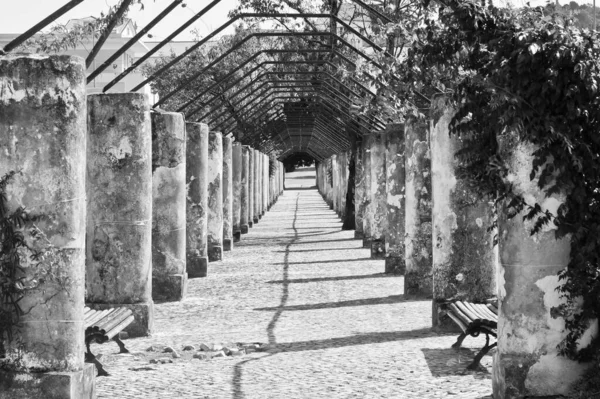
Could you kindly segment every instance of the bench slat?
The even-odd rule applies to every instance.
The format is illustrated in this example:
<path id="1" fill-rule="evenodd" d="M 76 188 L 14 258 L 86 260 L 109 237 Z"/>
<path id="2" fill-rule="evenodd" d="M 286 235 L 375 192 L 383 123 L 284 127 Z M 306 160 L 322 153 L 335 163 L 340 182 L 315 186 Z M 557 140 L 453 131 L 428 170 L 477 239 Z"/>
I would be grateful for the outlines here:
<path id="1" fill-rule="evenodd" d="M 471 322 L 476 320 L 480 317 L 478 317 L 474 314 L 460 301 L 456 301 L 455 304 L 471 321 Z"/>
<path id="2" fill-rule="evenodd" d="M 483 320 L 487 319 L 487 317 L 479 312 L 472 303 L 468 302 L 462 302 L 464 306 L 468 309 L 479 319 L 483 319 Z"/>
<path id="3" fill-rule="evenodd" d="M 110 309 L 106 309 L 101 311 L 97 311 L 90 320 L 86 320 L 85 325 L 86 328 L 90 327 L 95 326 L 97 322 L 115 311 L 116 309 L 112 308 Z"/>
<path id="4" fill-rule="evenodd" d="M 105 330 L 107 335 L 113 328 L 119 324 L 124 320 L 131 315 L 132 315 L 132 311 L 130 309 L 126 309 L 125 311 L 118 314 L 111 318 L 108 323 L 105 323 L 102 328 Z"/>
<path id="5" fill-rule="evenodd" d="M 97 326 L 98 328 L 106 330 L 106 326 L 110 324 L 112 320 L 119 317 L 124 313 L 128 311 L 130 309 L 122 308 L 116 308 L 115 311 L 95 323 L 94 326 Z"/>
<path id="6" fill-rule="evenodd" d="M 467 327 L 460 318 L 456 316 L 453 312 L 447 312 L 447 315 L 461 328 L 463 332 L 466 332 L 467 328 Z"/>
<path id="7" fill-rule="evenodd" d="M 452 311 L 456 317 L 457 316 L 467 327 L 471 322 L 471 320 L 453 303 L 450 303 L 449 306 Z"/>
<path id="8" fill-rule="evenodd" d="M 133 314 L 132 314 L 127 317 L 127 318 L 117 325 L 115 326 L 106 334 L 109 339 L 111 339 L 118 334 L 125 328 L 134 321 L 134 317 Z"/>
<path id="9" fill-rule="evenodd" d="M 486 307 L 488 306 L 481 304 L 479 304 L 477 305 L 481 312 L 487 315 L 489 319 L 490 319 L 496 322 L 498 321 L 497 316 Z"/>
<path id="10" fill-rule="evenodd" d="M 487 304 L 488 309 L 493 313 L 497 315 L 498 315 L 498 308 L 496 307 L 492 304 Z"/>

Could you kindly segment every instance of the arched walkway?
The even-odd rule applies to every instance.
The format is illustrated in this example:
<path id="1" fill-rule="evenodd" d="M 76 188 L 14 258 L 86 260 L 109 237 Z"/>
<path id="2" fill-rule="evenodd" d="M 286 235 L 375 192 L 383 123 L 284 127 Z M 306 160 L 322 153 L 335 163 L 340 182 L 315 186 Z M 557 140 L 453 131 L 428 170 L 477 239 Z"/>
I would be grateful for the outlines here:
<path id="1" fill-rule="evenodd" d="M 341 222 L 335 213 L 329 209 L 314 187 L 314 168 L 306 168 L 286 175 L 286 192 L 264 217 L 222 262 L 211 264 L 211 272 L 207 278 L 190 280 L 188 296 L 181 302 L 156 304 L 155 331 L 151 337 L 126 340 L 132 355 L 114 355 L 116 345 L 94 346 L 94 350 L 104 354 L 102 361 L 112 376 L 96 379 L 98 398 L 230 398 L 235 399 L 248 398 L 483 398 L 491 394 L 491 356 L 486 356 L 482 363 L 488 370 L 475 373 L 464 371 L 474 354 L 483 344 L 483 338 L 466 340 L 466 348 L 459 352 L 449 348 L 457 335 L 439 335 L 431 331 L 431 300 L 411 301 L 403 298 L 403 277 L 382 274 L 382 260 L 370 260 L 369 249 L 362 249 L 362 241 L 353 239 L 354 231 L 341 231 Z M 183 346 L 231 342 L 269 343 L 269 350 L 236 357 L 207 360 L 192 359 L 193 351 L 183 351 Z M 182 356 L 166 364 L 152 364 L 149 360 L 171 358 L 171 353 L 160 353 L 165 346 L 170 346 Z M 155 352 L 146 350 L 153 345 Z"/>

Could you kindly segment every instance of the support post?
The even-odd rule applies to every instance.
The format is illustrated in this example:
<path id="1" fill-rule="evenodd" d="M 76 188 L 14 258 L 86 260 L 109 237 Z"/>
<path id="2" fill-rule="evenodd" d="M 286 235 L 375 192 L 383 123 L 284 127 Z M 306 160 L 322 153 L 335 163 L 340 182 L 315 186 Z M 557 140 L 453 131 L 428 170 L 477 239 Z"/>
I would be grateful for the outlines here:
<path id="1" fill-rule="evenodd" d="M 269 208 L 268 197 L 268 193 L 269 171 L 269 159 L 268 155 L 265 154 L 263 157 L 264 164 L 263 167 L 263 185 L 262 189 L 263 201 L 263 212 L 266 213 L 270 207 Z"/>
<path id="2" fill-rule="evenodd" d="M 385 268 L 385 273 L 392 274 L 404 274 L 406 269 L 405 264 L 405 250 L 404 246 L 405 232 L 405 156 L 404 125 L 400 124 L 396 124 L 388 127 L 386 137 L 386 176 L 387 228 L 385 238 L 386 249 Z"/>
<path id="3" fill-rule="evenodd" d="M 242 163 L 241 186 L 241 234 L 247 234 L 249 231 L 249 211 L 250 203 L 249 182 L 250 166 L 249 162 L 250 154 L 250 148 L 247 146 L 242 146 Z"/>
<path id="4" fill-rule="evenodd" d="M 355 169 L 355 194 L 354 198 L 355 204 L 355 230 L 354 237 L 357 239 L 362 239 L 364 235 L 363 225 L 364 205 L 364 178 L 363 149 L 363 145 L 362 136 L 356 140 Z"/>
<path id="5" fill-rule="evenodd" d="M 208 234 L 208 254 L 209 262 L 222 261 L 223 243 L 223 194 L 222 187 L 223 181 L 222 177 L 223 165 L 223 149 L 222 134 L 218 132 L 209 132 L 209 138 L 208 161 Z"/>
<path id="6" fill-rule="evenodd" d="M 385 249 L 386 247 L 385 238 L 387 226 L 387 209 L 385 147 L 386 139 L 384 134 L 373 134 L 370 141 L 370 154 L 371 190 L 370 192 L 372 212 L 371 239 L 371 258 L 376 259 L 385 259 Z"/>
<path id="7" fill-rule="evenodd" d="M 255 170 L 256 154 L 254 149 L 249 147 L 248 152 L 249 165 L 248 172 L 248 225 L 251 229 L 254 225 L 255 207 Z"/>
<path id="8" fill-rule="evenodd" d="M 208 125 L 199 123 L 188 123 L 186 125 L 187 134 L 186 157 L 186 182 L 188 187 L 186 216 L 187 222 L 186 230 L 187 244 L 186 264 L 188 276 L 192 278 L 207 276 L 208 266 L 207 232 L 208 224 L 208 215 L 207 211 L 208 205 L 208 138 L 209 134 Z"/>
<path id="9" fill-rule="evenodd" d="M 433 327 L 439 330 L 452 331 L 456 329 L 456 325 L 440 308 L 439 303 L 452 298 L 475 302 L 482 302 L 496 295 L 496 262 L 497 256 L 493 241 L 496 231 L 488 231 L 494 221 L 494 213 L 492 204 L 481 199 L 465 180 L 458 175 L 459 164 L 455 156 L 461 145 L 461 138 L 449 135 L 449 125 L 454 114 L 452 110 L 445 107 L 444 99 L 440 97 L 434 101 L 432 110 L 435 116 L 431 126 L 432 212 L 434 245 L 432 249 L 433 293 L 432 315 Z"/>
<path id="10" fill-rule="evenodd" d="M 242 221 L 241 217 L 242 203 L 242 144 L 235 142 L 237 143 L 233 143 L 232 150 L 233 181 L 233 238 L 234 242 L 239 242 L 241 239 L 241 229 Z"/>
<path id="11" fill-rule="evenodd" d="M 151 335 L 153 328 L 153 316 L 151 252 L 152 224 L 152 134 L 148 98 L 142 93 L 112 93 L 108 94 L 95 94 L 88 96 L 87 187 L 88 211 L 86 273 L 86 289 L 88 306 L 95 309 L 104 309 L 116 307 L 127 307 L 133 311 L 136 320 L 125 329 L 131 337 Z"/>
<path id="12" fill-rule="evenodd" d="M 254 206 L 253 217 L 253 221 L 256 225 L 259 221 L 260 209 L 259 211 L 260 203 L 260 175 L 259 171 L 260 161 L 261 155 L 259 151 L 255 149 L 253 152 L 254 153 L 253 176 L 253 202 Z"/>
<path id="13" fill-rule="evenodd" d="M 371 248 L 372 234 L 371 229 L 373 217 L 371 187 L 371 149 L 372 135 L 363 136 L 363 168 L 364 172 L 363 185 L 364 194 L 363 211 L 363 248 Z"/>
<path id="14" fill-rule="evenodd" d="M 152 221 L 152 295 L 154 300 L 167 301 L 178 301 L 184 298 L 187 288 L 186 253 L 186 150 L 185 123 L 183 115 L 179 113 L 159 113 L 153 112 L 151 116 L 152 126 L 152 190 L 153 194 Z"/>
<path id="15" fill-rule="evenodd" d="M 231 251 L 233 247 L 233 186 L 232 149 L 232 138 L 228 137 L 223 137 L 223 186 L 222 190 L 223 194 L 223 251 Z"/>
<path id="16" fill-rule="evenodd" d="M 406 175 L 405 190 L 406 194 L 405 203 L 406 210 L 405 215 L 405 256 L 406 270 L 404 282 L 405 295 L 421 298 L 431 298 L 433 289 L 432 274 L 432 233 L 431 210 L 431 167 L 429 145 L 429 124 L 411 118 L 405 124 L 405 171 Z"/>
<path id="17" fill-rule="evenodd" d="M 19 230 L 30 248 L 45 252 L 52 264 L 51 269 L 30 259 L 31 252 L 21 258 L 22 271 L 16 271 L 17 277 L 23 277 L 25 286 L 30 288 L 18 304 L 26 313 L 20 316 L 18 326 L 13 327 L 11 340 L 4 331 L 0 331 L 0 350 L 4 352 L 4 361 L 13 371 L 0 370 L 0 399 L 27 399 L 31 398 L 60 399 L 95 398 L 95 370 L 93 364 L 84 364 L 84 325 L 85 251 L 86 207 L 85 194 L 86 164 L 86 106 L 85 69 L 82 58 L 69 56 L 15 55 L 0 57 L 0 108 L 0 177 L 11 171 L 19 171 L 6 186 L 7 211 L 14 212 L 20 205 L 45 218 Z M 32 235 L 33 230 L 42 235 Z M 53 273 L 43 276 L 44 271 Z"/>

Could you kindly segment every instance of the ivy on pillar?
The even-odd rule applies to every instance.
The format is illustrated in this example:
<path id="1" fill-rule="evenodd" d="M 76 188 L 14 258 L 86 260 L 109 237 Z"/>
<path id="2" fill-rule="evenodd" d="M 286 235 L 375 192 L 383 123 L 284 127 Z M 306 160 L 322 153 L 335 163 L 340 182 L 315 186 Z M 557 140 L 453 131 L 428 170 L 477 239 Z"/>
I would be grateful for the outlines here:
<path id="1" fill-rule="evenodd" d="M 233 241 L 238 243 L 241 239 L 241 226 L 242 190 L 242 147 L 240 143 L 233 143 L 232 150 L 232 160 L 233 200 Z"/>
<path id="2" fill-rule="evenodd" d="M 250 170 L 249 163 L 250 150 L 248 146 L 242 146 L 241 181 L 241 203 L 240 228 L 241 234 L 247 234 L 249 231 L 249 204 L 250 206 L 249 197 L 249 168 Z"/>
<path id="3" fill-rule="evenodd" d="M 405 202 L 405 255 L 406 271 L 404 281 L 405 295 L 423 298 L 431 298 L 433 294 L 432 269 L 432 244 L 431 197 L 431 166 L 429 144 L 429 127 L 427 123 L 414 119 L 409 119 L 405 124 L 405 171 L 406 175 L 405 188 L 406 195 Z"/>
<path id="4" fill-rule="evenodd" d="M 135 319 L 125 330 L 133 337 L 150 335 L 153 329 L 153 304 L 151 288 L 152 275 L 151 260 L 152 216 L 152 137 L 148 98 L 141 93 L 112 93 L 108 94 L 95 94 L 88 96 L 87 188 L 88 210 L 86 273 L 86 289 L 88 306 L 95 309 L 104 309 L 116 307 L 127 307 L 133 311 Z"/>
<path id="5" fill-rule="evenodd" d="M 232 141 L 232 137 L 223 137 L 223 167 L 222 178 L 223 184 L 222 188 L 223 204 L 223 251 L 231 251 L 233 247 L 233 177 L 232 158 L 233 154 Z"/>
<path id="6" fill-rule="evenodd" d="M 385 273 L 401 274 L 405 274 L 405 250 L 404 246 L 405 234 L 405 158 L 404 125 L 400 124 L 388 126 L 386 137 L 386 194 L 387 216 L 387 226 L 385 238 L 386 251 L 385 266 Z"/>
<path id="7" fill-rule="evenodd" d="M 254 224 L 255 200 L 255 168 L 256 154 L 254 148 L 248 148 L 248 157 L 249 161 L 248 174 L 248 227 L 252 228 Z"/>
<path id="8" fill-rule="evenodd" d="M 365 173 L 363 159 L 364 155 L 363 150 L 363 144 L 362 137 L 358 137 L 356 143 L 355 178 L 355 230 L 354 237 L 357 239 L 361 239 L 364 237 L 363 222 L 365 194 L 364 187 L 364 177 Z"/>
<path id="9" fill-rule="evenodd" d="M 155 113 L 151 113 L 152 129 L 152 193 L 153 198 L 152 215 L 152 295 L 154 300 L 169 301 L 179 301 L 185 296 L 187 285 L 186 258 L 186 144 L 184 116 L 179 113 Z"/>
<path id="10" fill-rule="evenodd" d="M 209 132 L 207 124 L 195 123 L 186 123 L 187 138 L 186 151 L 186 182 L 188 187 L 186 217 L 187 221 L 186 230 L 187 243 L 186 250 L 186 268 L 190 278 L 207 276 L 208 266 L 208 246 L 207 239 L 208 217 L 208 141 Z"/>
<path id="11" fill-rule="evenodd" d="M 371 183 L 372 179 L 371 172 L 371 148 L 372 136 L 368 135 L 363 137 L 363 162 L 365 174 L 363 180 L 364 189 L 363 216 L 363 248 L 371 248 L 372 234 L 371 229 L 373 221 L 373 211 L 372 206 Z"/>
<path id="12" fill-rule="evenodd" d="M 370 162 L 371 182 L 370 186 L 371 212 L 370 216 L 371 228 L 371 257 L 375 259 L 385 259 L 385 238 L 387 226 L 387 207 L 385 155 L 385 135 L 379 134 L 372 134 L 370 142 Z"/>
<path id="13" fill-rule="evenodd" d="M 433 240 L 435 244 L 432 249 L 433 293 L 433 327 L 444 330 L 452 330 L 456 328 L 454 323 L 439 307 L 439 303 L 449 299 L 459 299 L 479 303 L 495 296 L 496 252 L 494 248 L 493 237 L 496 232 L 489 230 L 493 224 L 494 209 L 490 203 L 482 199 L 458 173 L 460 165 L 455 155 L 461 147 L 462 138 L 449 135 L 449 125 L 455 112 L 445 106 L 443 97 L 434 101 L 432 110 L 435 116 L 431 131 L 432 202 Z"/>
<path id="14" fill-rule="evenodd" d="M 222 176 L 223 168 L 223 147 L 222 134 L 218 132 L 209 132 L 209 138 L 208 161 L 208 227 L 207 232 L 208 256 L 209 262 L 218 261 L 222 261 L 223 243 L 223 180 Z"/>
<path id="15" fill-rule="evenodd" d="M 43 253 L 46 258 L 52 260 L 51 270 L 29 257 L 33 253 L 23 253 L 20 262 L 22 269 L 14 271 L 28 289 L 18 305 L 26 312 L 17 319 L 13 313 L 3 314 L 3 327 L 11 329 L 12 335 L 0 329 L 0 348 L 5 352 L 3 361 L 11 370 L 0 370 L 0 397 L 14 399 L 36 398 L 55 399 L 95 398 L 95 367 L 91 364 L 84 364 L 84 322 L 83 317 L 85 278 L 86 162 L 86 107 L 85 66 L 81 58 L 69 56 L 16 55 L 0 57 L 0 125 L 0 176 L 18 170 L 6 187 L 7 211 L 12 213 L 21 206 L 44 218 L 35 222 L 35 228 L 29 225 L 16 229 L 30 248 Z M 10 286 L 10 282 L 3 278 L 2 283 Z M 2 308 L 7 309 L 9 304 L 3 303 Z M 4 264 L 3 270 L 11 266 Z"/>

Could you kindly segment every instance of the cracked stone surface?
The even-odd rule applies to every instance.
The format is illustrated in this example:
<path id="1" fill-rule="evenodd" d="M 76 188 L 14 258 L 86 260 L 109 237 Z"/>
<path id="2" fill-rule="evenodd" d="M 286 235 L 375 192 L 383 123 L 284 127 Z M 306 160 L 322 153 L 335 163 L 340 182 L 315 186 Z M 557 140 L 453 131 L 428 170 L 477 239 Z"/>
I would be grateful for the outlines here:
<path id="1" fill-rule="evenodd" d="M 354 239 L 354 231 L 341 231 L 341 221 L 328 207 L 314 188 L 314 169 L 302 169 L 287 175 L 285 192 L 261 220 L 206 278 L 190 280 L 188 296 L 181 302 L 157 304 L 155 310 L 155 333 L 150 337 L 125 340 L 131 355 L 115 355 L 118 349 L 114 343 L 93 346 L 92 351 L 105 354 L 102 361 L 111 376 L 97 379 L 98 398 L 229 398 L 233 399 L 296 398 L 489 398 L 491 394 L 491 353 L 483 358 L 481 372 L 467 372 L 465 368 L 485 341 L 484 337 L 465 339 L 465 348 L 457 352 L 449 347 L 456 341 L 456 334 L 437 334 L 431 331 L 431 302 L 427 300 L 405 300 L 403 295 L 404 277 L 382 274 L 384 260 L 371 260 L 369 249 L 362 249 L 362 241 Z M 269 345 L 266 351 L 250 353 L 243 356 L 200 360 L 184 354 L 183 347 L 192 344 L 195 348 L 206 343 L 263 342 Z M 172 358 L 172 363 L 149 364 L 146 349 L 152 345 L 170 346 L 182 354 L 182 358 Z"/>

